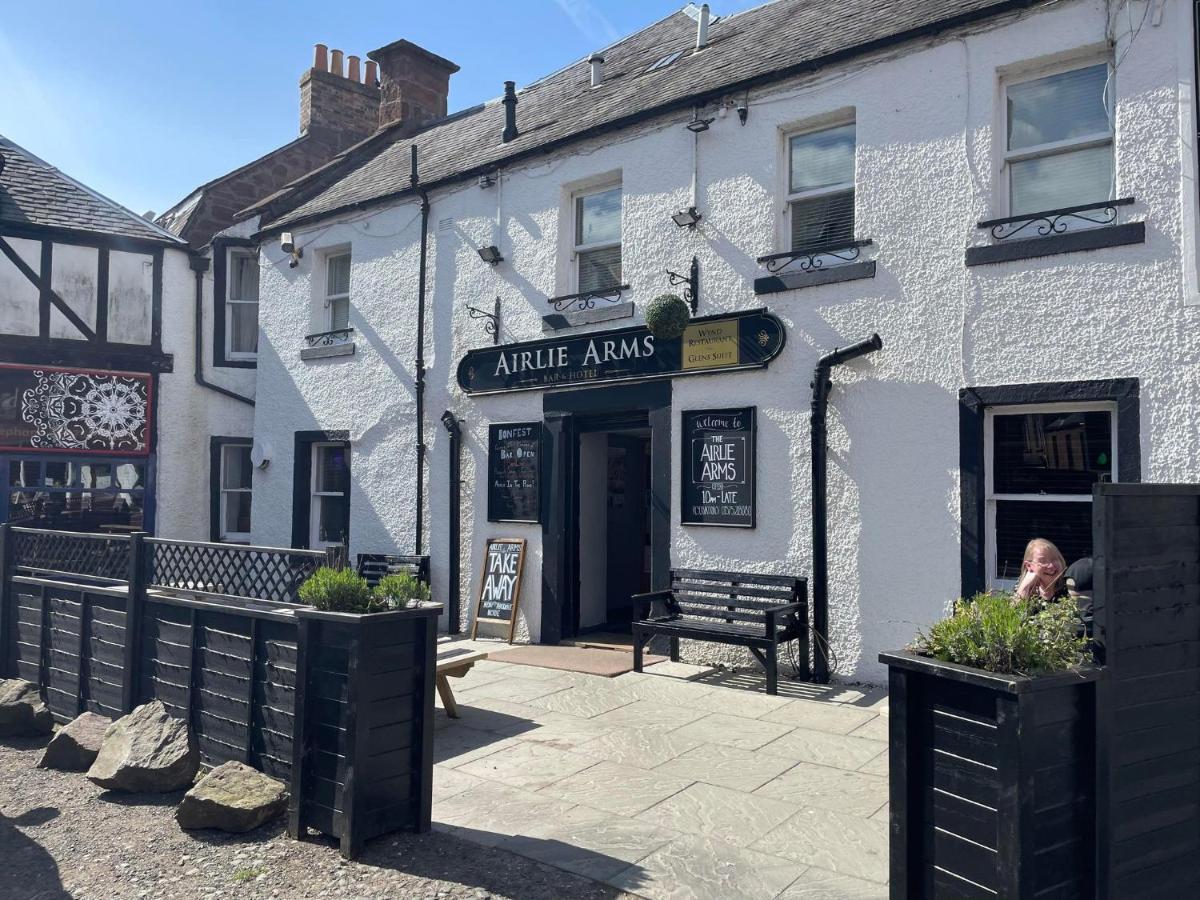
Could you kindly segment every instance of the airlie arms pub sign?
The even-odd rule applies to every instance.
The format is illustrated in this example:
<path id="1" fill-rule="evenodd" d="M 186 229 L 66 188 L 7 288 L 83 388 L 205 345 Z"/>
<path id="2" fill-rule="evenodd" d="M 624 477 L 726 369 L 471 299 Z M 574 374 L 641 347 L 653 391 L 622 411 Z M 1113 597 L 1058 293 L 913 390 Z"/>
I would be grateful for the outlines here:
<path id="1" fill-rule="evenodd" d="M 644 325 L 559 339 L 550 339 L 472 350 L 465 355 L 458 366 L 458 382 L 465 392 L 474 394 L 547 388 L 590 382 L 647 379 L 764 367 L 777 356 L 786 341 L 782 322 L 762 309 L 694 319 L 680 338 L 658 339 Z"/>

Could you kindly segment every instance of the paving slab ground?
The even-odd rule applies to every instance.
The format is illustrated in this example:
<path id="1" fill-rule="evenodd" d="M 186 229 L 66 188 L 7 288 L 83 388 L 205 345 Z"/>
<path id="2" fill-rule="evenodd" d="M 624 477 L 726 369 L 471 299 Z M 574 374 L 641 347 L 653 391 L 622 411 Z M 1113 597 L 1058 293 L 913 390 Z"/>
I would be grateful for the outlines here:
<path id="1" fill-rule="evenodd" d="M 868 900 L 887 896 L 887 704 L 883 690 L 841 685 L 822 686 L 784 681 L 777 697 L 766 696 L 762 676 L 667 663 L 612 678 L 484 661 L 454 685 L 462 718 L 452 721 L 439 709 L 435 740 L 434 827 L 479 844 L 501 848 L 652 900 L 722 900 L 748 898 Z"/>

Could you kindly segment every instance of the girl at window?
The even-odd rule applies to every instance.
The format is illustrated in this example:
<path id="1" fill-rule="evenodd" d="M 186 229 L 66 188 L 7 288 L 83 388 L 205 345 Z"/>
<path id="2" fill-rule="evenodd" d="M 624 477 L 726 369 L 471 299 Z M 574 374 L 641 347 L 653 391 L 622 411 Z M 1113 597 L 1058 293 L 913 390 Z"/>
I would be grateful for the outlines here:
<path id="1" fill-rule="evenodd" d="M 1014 592 L 1016 597 L 1023 600 L 1036 596 L 1044 600 L 1052 600 L 1065 593 L 1064 575 L 1067 567 L 1063 555 L 1053 543 L 1045 539 L 1035 538 L 1028 543 L 1024 553 L 1021 570 L 1022 574 Z"/>

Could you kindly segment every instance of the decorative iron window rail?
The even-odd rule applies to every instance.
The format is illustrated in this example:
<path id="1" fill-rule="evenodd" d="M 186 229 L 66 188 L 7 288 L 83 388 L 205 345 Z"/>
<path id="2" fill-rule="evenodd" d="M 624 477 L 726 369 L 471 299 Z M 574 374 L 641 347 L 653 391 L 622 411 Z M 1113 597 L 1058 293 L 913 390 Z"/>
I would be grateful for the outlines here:
<path id="1" fill-rule="evenodd" d="M 623 284 L 597 290 L 556 297 L 548 298 L 547 302 L 554 306 L 555 311 L 564 312 L 574 306 L 581 311 L 596 308 L 596 300 L 602 300 L 607 303 L 615 303 L 621 300 L 623 292 L 630 289 L 630 284 Z"/>
<path id="2" fill-rule="evenodd" d="M 768 255 L 757 258 L 757 262 L 765 265 L 768 271 L 773 274 L 779 273 L 794 263 L 798 264 L 801 271 L 806 272 L 825 269 L 827 256 L 842 262 L 851 262 L 859 258 L 862 248 L 873 244 L 871 239 L 847 242 L 840 242 L 797 249 Z"/>
<path id="3" fill-rule="evenodd" d="M 1036 226 L 1025 236 L 1037 235 L 1043 237 L 1067 232 L 1073 219 L 1092 225 L 1100 226 L 1112 224 L 1117 219 L 1118 207 L 1132 204 L 1136 201 L 1132 196 L 1089 204 L 1084 204 L 1040 212 L 977 222 L 977 228 L 988 229 L 996 240 L 1005 240 Z"/>
<path id="4" fill-rule="evenodd" d="M 313 334 L 306 335 L 304 339 L 308 347 L 332 346 L 350 342 L 353 338 L 354 329 L 350 327 Z"/>

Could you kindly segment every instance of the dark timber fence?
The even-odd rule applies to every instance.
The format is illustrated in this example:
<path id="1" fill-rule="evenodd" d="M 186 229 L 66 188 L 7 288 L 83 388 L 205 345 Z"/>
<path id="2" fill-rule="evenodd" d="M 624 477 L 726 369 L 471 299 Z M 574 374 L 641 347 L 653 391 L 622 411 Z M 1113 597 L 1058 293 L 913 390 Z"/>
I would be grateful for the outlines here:
<path id="1" fill-rule="evenodd" d="M 172 541 L 141 535 L 103 536 L 0 526 L 0 677 L 16 676 L 39 685 L 55 718 L 63 723 L 88 710 L 115 717 L 155 698 L 189 722 L 206 765 L 238 759 L 291 785 L 290 830 L 298 838 L 310 827 L 340 839 L 344 854 L 353 855 L 369 837 L 396 829 L 428 830 L 431 808 L 433 694 L 438 606 L 367 615 L 324 613 L 296 603 L 299 584 L 328 559 L 323 552 Z"/>
<path id="2" fill-rule="evenodd" d="M 1200 897 L 1200 485 L 1115 484 L 1095 488 L 1093 512 L 1095 559 L 1095 642 L 1108 674 L 1099 708 L 1099 854 L 1101 897 Z"/>

